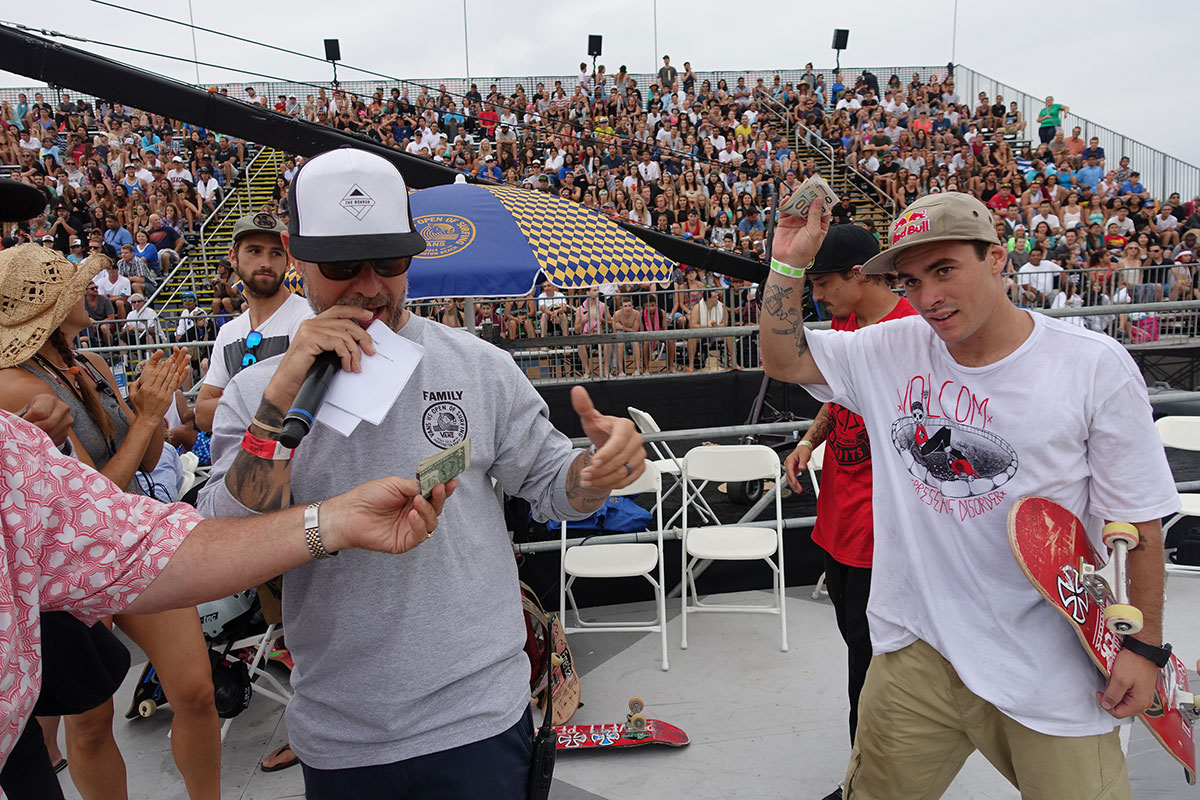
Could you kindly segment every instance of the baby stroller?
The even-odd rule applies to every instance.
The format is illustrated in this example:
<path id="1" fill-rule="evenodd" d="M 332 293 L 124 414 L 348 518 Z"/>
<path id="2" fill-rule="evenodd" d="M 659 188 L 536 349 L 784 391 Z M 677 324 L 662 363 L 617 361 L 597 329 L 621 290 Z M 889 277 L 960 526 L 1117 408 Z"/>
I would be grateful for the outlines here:
<path id="1" fill-rule="evenodd" d="M 258 685 L 259 693 L 286 706 L 291 696 L 290 690 L 264 668 L 268 653 L 283 632 L 278 626 L 265 624 L 255 588 L 197 606 L 211 662 L 215 701 L 219 718 L 225 719 L 221 732 L 223 740 L 233 718 L 247 708 L 256 683 L 261 679 L 266 685 Z M 147 718 L 168 702 L 152 663 L 147 662 L 138 681 L 130 708 L 126 714 L 126 719 Z"/>

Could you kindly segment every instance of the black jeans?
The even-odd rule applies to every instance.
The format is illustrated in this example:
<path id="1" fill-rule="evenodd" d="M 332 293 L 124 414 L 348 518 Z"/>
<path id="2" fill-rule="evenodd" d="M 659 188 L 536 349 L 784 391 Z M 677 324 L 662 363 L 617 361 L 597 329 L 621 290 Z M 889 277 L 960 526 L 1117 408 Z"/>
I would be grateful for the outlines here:
<path id="1" fill-rule="evenodd" d="M 872 650 L 866 610 L 870 591 L 871 569 L 848 566 L 837 561 L 825 552 L 825 571 L 827 591 L 835 609 L 838 627 L 848 650 L 849 731 L 852 745 L 855 739 L 858 717 L 858 701 L 872 656 Z"/>
<path id="2" fill-rule="evenodd" d="M 525 800 L 532 750 L 533 724 L 531 711 L 527 708 L 520 720 L 505 732 L 478 742 L 389 764 L 334 770 L 319 770 L 302 763 L 307 800 L 340 800 L 347 798 L 362 800 Z"/>

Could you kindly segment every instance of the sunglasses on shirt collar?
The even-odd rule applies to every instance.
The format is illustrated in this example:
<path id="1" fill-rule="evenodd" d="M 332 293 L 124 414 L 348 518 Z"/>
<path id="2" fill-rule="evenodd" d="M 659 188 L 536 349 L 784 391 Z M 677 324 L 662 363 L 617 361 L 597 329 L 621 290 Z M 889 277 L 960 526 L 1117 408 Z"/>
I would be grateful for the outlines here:
<path id="1" fill-rule="evenodd" d="M 396 277 L 405 273 L 411 264 L 411 256 L 397 258 L 334 262 L 318 262 L 317 266 L 324 277 L 334 281 L 347 281 L 356 277 L 364 266 L 369 264 L 378 276 L 384 278 Z"/>
<path id="2" fill-rule="evenodd" d="M 247 367 L 257 362 L 258 357 L 253 351 L 262 343 L 263 339 L 261 332 L 257 331 L 251 331 L 246 338 L 246 352 L 242 361 L 242 366 Z"/>

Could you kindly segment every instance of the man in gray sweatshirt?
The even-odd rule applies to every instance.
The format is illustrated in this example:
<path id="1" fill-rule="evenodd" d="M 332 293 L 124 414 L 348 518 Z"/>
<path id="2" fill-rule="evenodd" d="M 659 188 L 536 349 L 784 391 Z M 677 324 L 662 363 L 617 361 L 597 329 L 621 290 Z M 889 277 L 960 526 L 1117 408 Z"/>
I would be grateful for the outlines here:
<path id="1" fill-rule="evenodd" d="M 548 409 L 507 353 L 469 335 L 409 313 L 405 306 L 408 264 L 426 245 L 413 228 L 404 181 L 389 161 L 361 151 L 341 149 L 314 157 L 300 169 L 291 187 L 291 218 L 284 244 L 302 272 L 309 302 L 317 316 L 301 324 L 285 354 L 253 365 L 230 381 L 216 413 L 212 443 L 214 470 L 199 502 L 205 516 L 243 516 L 322 500 L 378 476 L 413 475 L 420 460 L 471 437 L 471 463 L 439 519 L 440 535 L 400 558 L 350 551 L 330 560 L 317 531 L 309 540 L 314 559 L 286 573 L 283 609 L 288 645 L 295 662 L 287 720 L 290 741 L 304 768 L 307 797 L 523 799 L 532 747 L 527 660 L 516 566 L 493 479 L 506 494 L 527 498 L 536 514 L 557 519 L 581 519 L 601 506 L 611 489 L 628 485 L 643 469 L 645 449 L 631 421 L 599 414 L 581 386 L 573 389 L 572 402 L 595 451 L 578 451 L 549 423 Z M 337 352 L 344 370 L 355 371 L 374 348 L 364 329 L 377 318 L 425 350 L 417 367 L 381 424 L 360 423 L 349 437 L 317 424 L 293 453 L 273 441 L 314 359 L 323 351 Z"/>

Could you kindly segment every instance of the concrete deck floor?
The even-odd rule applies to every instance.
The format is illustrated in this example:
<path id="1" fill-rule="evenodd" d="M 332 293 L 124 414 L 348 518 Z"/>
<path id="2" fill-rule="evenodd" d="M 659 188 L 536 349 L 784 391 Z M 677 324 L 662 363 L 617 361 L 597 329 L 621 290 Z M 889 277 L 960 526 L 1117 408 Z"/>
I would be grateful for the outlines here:
<path id="1" fill-rule="evenodd" d="M 689 618 L 689 650 L 679 649 L 678 599 L 668 604 L 670 671 L 660 670 L 657 634 L 572 634 L 571 646 L 582 680 L 584 703 L 571 722 L 582 724 L 623 720 L 630 695 L 646 699 L 648 715 L 673 723 L 688 732 L 693 743 L 680 750 L 652 747 L 616 752 L 559 754 L 552 797 L 558 800 L 624 800 L 631 797 L 693 798 L 699 800 L 738 798 L 804 800 L 822 798 L 841 780 L 849 752 L 844 682 L 845 655 L 828 598 L 811 599 L 811 586 L 788 589 L 789 653 L 780 652 L 777 616 L 706 614 Z M 300 768 L 266 775 L 256 768 L 260 757 L 287 739 L 281 706 L 258 695 L 233 723 L 223 749 L 222 796 L 228 800 L 274 800 L 304 797 Z M 172 715 L 169 705 L 149 720 L 115 721 L 116 737 L 127 764 L 131 799 L 187 800 L 182 781 L 173 765 L 167 733 Z M 1139 724 L 1124 728 L 1135 799 L 1200 797 L 1183 782 L 1182 772 Z M 1190 666 L 1200 657 L 1200 580 L 1176 577 L 1168 584 L 1167 638 Z M 1019 794 L 977 754 L 971 757 L 945 797 L 949 800 L 1007 800 Z M 117 697 L 122 711 L 145 658 L 131 643 L 135 663 Z M 594 611 L 633 618 L 646 615 L 647 605 L 633 604 Z M 78 798 L 66 772 L 62 776 L 67 798 Z M 730 598 L 743 599 L 761 593 L 744 593 Z"/>

